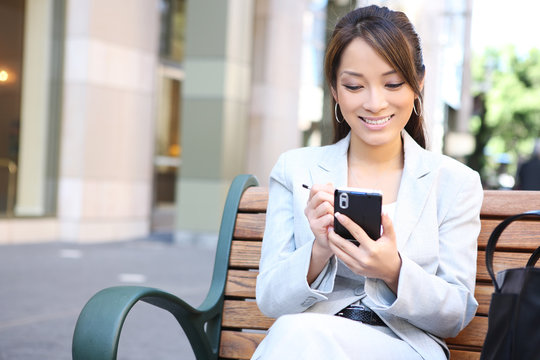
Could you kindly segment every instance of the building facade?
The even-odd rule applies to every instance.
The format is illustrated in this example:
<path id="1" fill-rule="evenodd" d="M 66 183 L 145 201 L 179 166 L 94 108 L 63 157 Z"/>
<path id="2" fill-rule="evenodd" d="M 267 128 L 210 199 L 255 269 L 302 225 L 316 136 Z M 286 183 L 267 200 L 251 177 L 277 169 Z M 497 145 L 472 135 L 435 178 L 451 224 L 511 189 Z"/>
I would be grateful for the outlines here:
<path id="1" fill-rule="evenodd" d="M 159 4 L 157 0 L 121 1 L 5 0 L 1 4 L 2 49 L 13 49 L 13 53 L 0 56 L 0 64 L 14 81 L 10 84 L 1 84 L 2 99 L 13 107 L 9 112 L 1 111 L 2 121 L 10 130 L 2 133 L 2 157 L 13 166 L 7 172 L 7 183 L 12 192 L 0 191 L 4 196 L 4 216 L 0 221 L 0 243 L 13 243 L 57 240 L 76 241 L 107 241 L 144 236 L 149 230 L 152 200 L 156 66 L 158 61 Z M 18 19 L 16 23 L 6 19 Z"/>
<path id="2" fill-rule="evenodd" d="M 281 152 L 298 146 L 323 144 L 329 141 L 332 121 L 322 74 L 322 61 L 326 39 L 337 18 L 356 6 L 365 5 L 367 1 L 289 0 L 2 0 L 0 11 L 0 244 L 58 240 L 80 242 L 113 241 L 145 237 L 152 233 L 174 234 L 176 241 L 215 242 L 227 189 L 234 176 L 241 173 L 253 173 L 264 186 L 271 168 Z M 397 1 L 369 1 L 407 11 L 423 38 L 427 68 L 444 69 L 442 35 L 448 31 L 440 23 L 452 2 L 409 2 Z M 426 79 L 426 88 L 430 88 L 425 110 L 428 115 L 433 150 L 441 149 L 446 119 L 443 79 L 434 75 Z M 462 69 L 464 54 L 449 66 Z M 451 46 L 467 46 L 461 40 Z"/>

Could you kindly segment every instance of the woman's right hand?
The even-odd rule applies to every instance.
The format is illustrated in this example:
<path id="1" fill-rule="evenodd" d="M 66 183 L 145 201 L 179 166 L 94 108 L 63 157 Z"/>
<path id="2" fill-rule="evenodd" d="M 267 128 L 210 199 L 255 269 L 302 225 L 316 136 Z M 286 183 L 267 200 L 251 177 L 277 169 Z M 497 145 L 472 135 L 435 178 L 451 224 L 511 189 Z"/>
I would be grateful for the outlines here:
<path id="1" fill-rule="evenodd" d="M 313 251 L 317 251 L 321 255 L 328 258 L 333 254 L 328 241 L 328 228 L 333 226 L 334 216 L 334 186 L 330 183 L 324 185 L 320 184 L 316 184 L 311 187 L 309 198 L 304 212 L 309 222 L 312 231 L 315 237 L 314 247 Z"/>

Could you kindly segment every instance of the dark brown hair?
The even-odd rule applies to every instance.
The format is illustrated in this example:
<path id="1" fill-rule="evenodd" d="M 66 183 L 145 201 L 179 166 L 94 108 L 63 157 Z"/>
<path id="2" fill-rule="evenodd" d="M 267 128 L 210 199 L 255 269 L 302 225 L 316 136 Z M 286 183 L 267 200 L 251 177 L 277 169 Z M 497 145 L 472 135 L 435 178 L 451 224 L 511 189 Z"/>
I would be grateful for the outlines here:
<path id="1" fill-rule="evenodd" d="M 337 23 L 329 42 L 326 52 L 324 67 L 326 80 L 330 88 L 336 90 L 337 82 L 337 71 L 340 65 L 341 57 L 346 47 L 356 38 L 360 38 L 365 41 L 400 74 L 418 97 L 415 101 L 415 107 L 420 115 L 418 115 L 413 111 L 405 128 L 420 146 L 426 148 L 426 141 L 424 131 L 422 104 L 423 92 L 420 87 L 420 83 L 424 76 L 425 70 L 420 42 L 419 38 L 412 24 L 404 13 L 390 10 L 386 7 L 372 5 L 367 7 L 359 8 L 348 13 Z M 345 120 L 340 123 L 334 120 L 334 143 L 346 136 L 350 132 L 350 127 Z M 332 112 L 335 108 L 335 99 L 332 97 Z M 333 114 L 338 116 L 343 117 L 339 114 Z"/>

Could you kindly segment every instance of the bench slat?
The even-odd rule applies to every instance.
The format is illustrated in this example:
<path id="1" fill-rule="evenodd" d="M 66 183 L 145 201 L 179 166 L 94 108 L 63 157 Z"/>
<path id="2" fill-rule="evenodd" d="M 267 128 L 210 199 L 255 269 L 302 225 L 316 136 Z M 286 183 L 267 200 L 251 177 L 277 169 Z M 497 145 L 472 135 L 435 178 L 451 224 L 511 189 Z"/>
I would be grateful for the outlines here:
<path id="1" fill-rule="evenodd" d="M 478 352 L 482 346 L 487 332 L 488 322 L 488 318 L 484 316 L 475 316 L 466 328 L 461 331 L 457 337 L 453 338 L 447 338 L 446 340 L 447 344 L 454 344 L 474 347 L 478 347 Z"/>
<path id="2" fill-rule="evenodd" d="M 239 213 L 237 216 L 235 229 L 234 232 L 234 238 L 239 239 L 244 239 L 261 240 L 263 237 L 265 224 L 266 214 L 264 213 Z"/>
<path id="3" fill-rule="evenodd" d="M 477 284 L 475 290 L 475 297 L 479 304 L 477 311 L 477 315 L 483 315 L 487 316 L 489 311 L 489 307 L 491 299 L 491 296 L 494 290 L 493 284 Z"/>
<path id="4" fill-rule="evenodd" d="M 519 213 L 540 208 L 538 200 L 538 192 L 534 191 L 512 191 L 490 190 L 484 190 L 484 199 L 481 210 L 482 216 L 486 216 L 507 217 Z M 250 187 L 244 192 L 239 206 L 240 212 L 266 212 L 268 197 L 268 188 L 264 187 Z"/>
<path id="5" fill-rule="evenodd" d="M 225 291 L 225 296 L 234 297 L 249 298 L 254 299 L 255 295 L 257 271 L 235 270 L 229 270 L 227 280 Z M 490 284 L 485 284 L 481 283 L 476 285 L 475 296 L 479 304 L 477 311 L 477 314 L 482 315 L 487 315 L 489 311 L 489 307 L 491 299 L 491 296 L 494 290 L 493 286 Z"/>
<path id="6" fill-rule="evenodd" d="M 253 241 L 233 240 L 231 251 L 230 266 L 236 268 L 246 268 L 257 269 L 260 257 L 261 241 Z M 500 251 L 495 253 L 494 260 L 494 271 L 498 272 L 502 270 L 510 268 L 523 267 L 526 263 L 531 254 L 527 253 L 514 253 L 506 251 Z M 487 272 L 485 264 L 485 254 L 483 251 L 479 251 L 477 261 L 477 279 L 484 281 L 491 281 Z"/>
<path id="7" fill-rule="evenodd" d="M 520 267 L 524 267 L 526 263 L 530 256 L 530 254 L 526 253 L 497 252 L 495 252 L 493 261 L 494 271 L 496 273 L 505 269 Z M 487 281 L 491 282 L 491 278 L 490 278 L 486 268 L 485 255 L 485 251 L 479 251 L 477 259 L 477 280 Z"/>
<path id="8" fill-rule="evenodd" d="M 481 216 L 491 216 L 506 217 L 527 211 L 538 209 L 540 208 L 539 194 L 538 191 L 512 191 L 490 190 L 484 190 L 484 199 L 481 210 Z"/>
<path id="9" fill-rule="evenodd" d="M 220 357 L 224 358 L 245 359 L 250 359 L 257 346 L 264 338 L 266 334 L 258 333 L 252 333 L 224 330 L 221 334 L 220 353 Z M 451 355 L 451 359 L 456 360 L 476 360 L 480 359 L 480 350 L 477 349 L 469 351 L 459 349 L 450 349 Z"/>
<path id="10" fill-rule="evenodd" d="M 266 330 L 272 325 L 275 319 L 267 317 L 261 313 L 254 301 L 248 302 L 240 300 L 225 300 L 224 311 L 223 326 L 228 328 L 253 329 Z M 463 345 L 480 348 L 483 344 L 486 332 L 488 323 L 486 316 L 475 316 L 471 322 L 457 337 L 447 339 L 447 344 L 454 344 Z"/>
<path id="11" fill-rule="evenodd" d="M 503 232 L 497 243 L 497 249 L 517 249 L 523 251 L 534 251 L 540 244 L 540 221 L 522 220 L 524 221 L 516 221 L 510 224 Z M 479 247 L 484 248 L 486 247 L 489 237 L 496 226 L 502 222 L 502 219 L 482 219 L 481 224 L 482 229 L 479 236 L 478 241 Z M 519 238 L 519 242 L 515 240 Z"/>
<path id="12" fill-rule="evenodd" d="M 227 280 L 225 291 L 225 296 L 248 298 L 254 299 L 255 295 L 257 271 L 233 270 L 229 270 Z M 482 315 L 487 315 L 489 311 L 489 307 L 491 299 L 491 296 L 494 290 L 493 286 L 490 284 L 476 284 L 475 297 L 480 305 L 477 310 L 477 314 Z"/>
<path id="13" fill-rule="evenodd" d="M 235 268 L 250 269 L 258 269 L 262 242 L 258 241 L 251 241 L 233 240 L 231 246 L 231 252 L 229 260 L 229 267 Z"/>
<path id="14" fill-rule="evenodd" d="M 450 349 L 451 356 L 449 357 L 453 360 L 479 360 L 480 358 L 480 352 L 474 351 L 470 351 L 460 350 Z"/>
<path id="15" fill-rule="evenodd" d="M 266 212 L 268 197 L 268 189 L 264 187 L 251 187 L 246 190 L 242 196 L 239 206 L 239 212 Z"/>
<path id="16" fill-rule="evenodd" d="M 256 333 L 240 332 L 224 330 L 222 333 L 222 338 L 220 352 L 220 356 L 224 358 L 228 358 L 249 359 L 257 346 L 261 342 L 265 335 L 264 333 Z M 460 360 L 479 359 L 482 344 L 484 336 L 479 336 L 473 331 L 483 331 L 484 324 L 476 321 L 477 324 L 472 323 L 458 337 L 447 340 L 451 349 L 452 359 Z M 475 339 L 475 345 L 470 347 L 469 351 L 465 350 L 462 342 L 464 334 L 468 336 L 465 342 L 470 343 L 470 339 Z M 459 349 L 452 349 L 454 341 L 458 343 Z M 485 323 L 487 327 L 487 318 L 478 318 L 486 321 Z"/>
<path id="17" fill-rule="evenodd" d="M 256 278 L 259 273 L 255 271 L 235 270 L 229 270 L 228 272 L 226 285 L 225 290 L 225 296 L 241 297 L 248 298 L 255 298 Z"/>
<path id="18" fill-rule="evenodd" d="M 234 300 L 225 300 L 224 304 L 223 321 L 222 326 L 227 328 L 248 329 L 266 330 L 274 323 L 275 319 L 263 315 L 258 308 L 256 302 L 252 301 Z"/>
<path id="19" fill-rule="evenodd" d="M 490 190 L 484 190 L 484 199 L 481 211 L 483 216 L 488 216 L 507 217 L 518 213 L 540 208 L 538 200 L 538 192 L 532 191 L 512 191 Z M 264 187 L 250 187 L 245 192 L 241 200 L 239 208 L 241 212 L 266 212 L 268 196 L 268 188 Z"/>
<path id="20" fill-rule="evenodd" d="M 220 358 L 246 359 L 250 359 L 256 348 L 265 336 L 265 334 L 257 333 L 252 333 L 232 331 L 225 330 L 221 332 L 220 353 Z"/>

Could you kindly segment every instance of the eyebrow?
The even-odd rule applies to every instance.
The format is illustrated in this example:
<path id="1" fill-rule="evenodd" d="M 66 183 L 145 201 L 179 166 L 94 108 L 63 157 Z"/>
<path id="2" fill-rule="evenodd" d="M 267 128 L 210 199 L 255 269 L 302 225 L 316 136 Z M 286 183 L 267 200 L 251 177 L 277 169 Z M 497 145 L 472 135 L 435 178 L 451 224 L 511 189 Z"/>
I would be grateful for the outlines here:
<path id="1" fill-rule="evenodd" d="M 345 70 L 339 75 L 346 74 L 353 76 L 360 77 L 364 77 L 364 75 L 360 73 L 355 72 L 353 71 Z M 397 71 L 393 69 L 389 71 L 382 74 L 382 76 L 385 76 L 397 73 Z"/>

